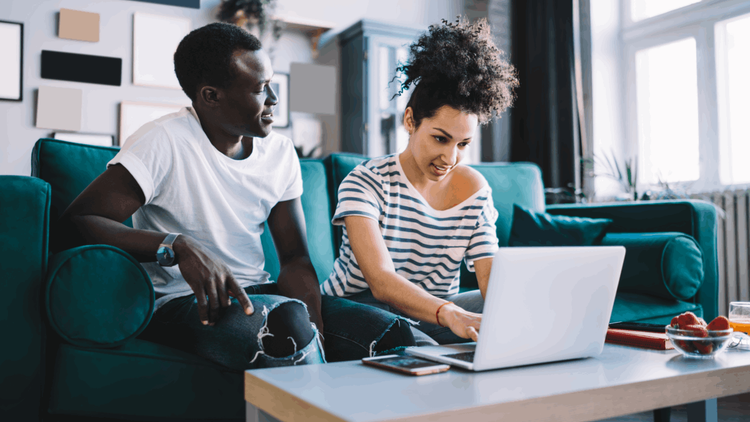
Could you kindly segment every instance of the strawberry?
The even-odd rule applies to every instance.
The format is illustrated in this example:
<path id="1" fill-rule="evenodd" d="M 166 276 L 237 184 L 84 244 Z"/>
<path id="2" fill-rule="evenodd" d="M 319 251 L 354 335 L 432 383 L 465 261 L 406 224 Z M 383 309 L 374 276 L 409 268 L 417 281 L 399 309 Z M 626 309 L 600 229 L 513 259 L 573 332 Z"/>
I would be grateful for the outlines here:
<path id="1" fill-rule="evenodd" d="M 711 342 L 707 341 L 696 341 L 695 340 L 694 345 L 696 349 L 700 354 L 705 354 L 703 355 L 710 354 L 713 350 L 713 345 Z"/>
<path id="2" fill-rule="evenodd" d="M 691 346 L 685 350 L 692 351 L 696 351 L 702 354 L 708 354 L 712 352 L 713 346 L 710 342 L 706 342 L 702 341 L 693 340 L 691 341 L 683 341 Z M 683 327 L 680 329 L 686 330 L 688 335 L 694 337 L 698 337 L 703 338 L 708 337 L 708 333 L 707 328 L 699 324 L 692 324 Z"/>
<path id="3" fill-rule="evenodd" d="M 725 317 L 723 316 L 719 316 L 712 320 L 710 324 L 708 324 L 707 329 L 712 331 L 717 330 L 728 330 L 730 327 L 729 320 Z"/>
<path id="4" fill-rule="evenodd" d="M 701 326 L 702 319 L 698 318 L 696 315 L 691 312 L 687 312 L 675 317 L 671 321 L 671 325 L 673 328 L 684 329 L 684 327 L 691 325 L 696 325 Z"/>

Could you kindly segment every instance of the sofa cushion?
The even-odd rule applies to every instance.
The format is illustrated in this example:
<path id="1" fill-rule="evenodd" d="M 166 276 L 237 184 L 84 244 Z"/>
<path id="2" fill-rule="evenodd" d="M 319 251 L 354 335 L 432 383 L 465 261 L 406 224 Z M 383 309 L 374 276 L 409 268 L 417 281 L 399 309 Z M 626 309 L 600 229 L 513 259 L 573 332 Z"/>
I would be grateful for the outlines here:
<path id="1" fill-rule="evenodd" d="M 57 351 L 50 387 L 49 412 L 55 414 L 136 420 L 186 421 L 191 420 L 229 420 L 244 421 L 243 379 L 241 373 L 221 367 L 187 352 L 140 339 L 135 339 L 122 346 L 111 349 L 94 349 L 62 344 Z"/>
<path id="2" fill-rule="evenodd" d="M 45 293 L 45 303 L 50 325 L 64 340 L 72 344 L 89 347 L 116 347 L 139 335 L 149 322 L 154 309 L 154 291 L 150 278 L 141 265 L 132 257 L 118 248 L 104 245 L 90 245 L 67 250 L 51 258 Z"/>
<path id="3" fill-rule="evenodd" d="M 336 208 L 338 200 L 338 188 L 345 177 L 358 165 L 369 158 L 362 155 L 347 153 L 336 153 L 330 155 L 323 160 L 328 171 L 328 177 L 331 182 L 329 186 L 329 204 L 331 211 L 331 215 L 329 218 L 330 225 L 333 213 Z M 333 228 L 335 255 L 333 256 L 338 257 L 343 234 L 343 226 L 334 226 Z"/>
<path id="4" fill-rule="evenodd" d="M 301 199 L 306 225 L 309 254 L 317 275 L 319 282 L 325 281 L 331 273 L 335 259 L 334 248 L 334 233 L 331 221 L 332 212 L 330 207 L 329 194 L 329 178 L 323 161 L 315 159 L 302 159 L 300 161 L 304 192 Z M 270 272 L 272 280 L 277 280 L 280 268 L 271 234 L 266 223 L 264 232 L 261 237 L 265 256 L 265 271 Z"/>
<path id="5" fill-rule="evenodd" d="M 549 214 L 534 212 L 515 204 L 514 207 L 509 246 L 590 246 L 600 243 L 612 221 L 611 219 L 596 219 L 561 216 L 554 216 Z"/>
<path id="6" fill-rule="evenodd" d="M 672 299 L 665 299 L 643 294 L 618 292 L 616 296 L 610 322 L 637 321 L 642 322 L 662 324 L 666 325 L 670 322 L 671 318 L 684 312 L 690 311 L 701 317 L 703 316 L 703 310 L 701 305 Z"/>
<path id="7" fill-rule="evenodd" d="M 626 247 L 626 255 L 618 291 L 646 294 L 666 299 L 687 300 L 695 295 L 704 281 L 703 252 L 693 237 L 681 233 L 665 232 L 663 233 L 608 233 L 602 241 L 602 245 L 620 245 Z"/>

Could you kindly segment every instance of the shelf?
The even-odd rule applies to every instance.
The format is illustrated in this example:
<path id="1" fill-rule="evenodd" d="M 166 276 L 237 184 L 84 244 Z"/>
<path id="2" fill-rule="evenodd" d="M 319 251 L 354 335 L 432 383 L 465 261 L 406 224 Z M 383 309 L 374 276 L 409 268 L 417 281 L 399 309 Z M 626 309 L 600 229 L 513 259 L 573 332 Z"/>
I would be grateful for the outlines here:
<path id="1" fill-rule="evenodd" d="M 324 32 L 335 27 L 334 23 L 296 17 L 282 16 L 272 16 L 271 19 L 285 23 L 287 28 L 301 30 L 307 32 Z"/>

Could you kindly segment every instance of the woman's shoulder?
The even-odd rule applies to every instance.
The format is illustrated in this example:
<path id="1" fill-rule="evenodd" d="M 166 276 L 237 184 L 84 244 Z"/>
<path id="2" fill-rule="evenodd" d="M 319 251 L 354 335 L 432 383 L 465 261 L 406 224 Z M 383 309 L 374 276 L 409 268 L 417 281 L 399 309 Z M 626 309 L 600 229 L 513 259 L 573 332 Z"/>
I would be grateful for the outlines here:
<path id="1" fill-rule="evenodd" d="M 396 171 L 396 160 L 394 154 L 370 159 L 360 164 L 357 168 L 382 177 L 387 177 Z"/>
<path id="2" fill-rule="evenodd" d="M 490 189 L 488 183 L 482 174 L 475 169 L 466 165 L 459 165 L 454 169 L 451 184 L 454 191 L 459 192 L 464 192 L 467 199 L 468 198 L 484 188 Z"/>
<path id="3" fill-rule="evenodd" d="M 390 155 L 371 159 L 364 161 L 356 166 L 346 177 L 366 177 L 381 184 L 384 180 L 388 180 L 398 173 L 397 172 L 395 162 Z"/>

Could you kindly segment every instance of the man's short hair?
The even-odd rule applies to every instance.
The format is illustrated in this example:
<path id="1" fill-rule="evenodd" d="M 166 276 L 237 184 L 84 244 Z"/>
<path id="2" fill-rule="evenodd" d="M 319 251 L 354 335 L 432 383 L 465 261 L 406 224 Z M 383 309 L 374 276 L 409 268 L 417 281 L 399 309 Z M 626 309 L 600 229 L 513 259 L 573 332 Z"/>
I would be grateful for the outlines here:
<path id="1" fill-rule="evenodd" d="M 223 23 L 213 23 L 197 29 L 185 36 L 178 46 L 174 55 L 175 73 L 183 90 L 191 100 L 195 101 L 199 85 L 205 84 L 225 89 L 236 77 L 232 59 L 233 53 L 238 50 L 256 51 L 261 49 L 261 43 L 256 37 L 244 30 L 234 25 Z"/>

